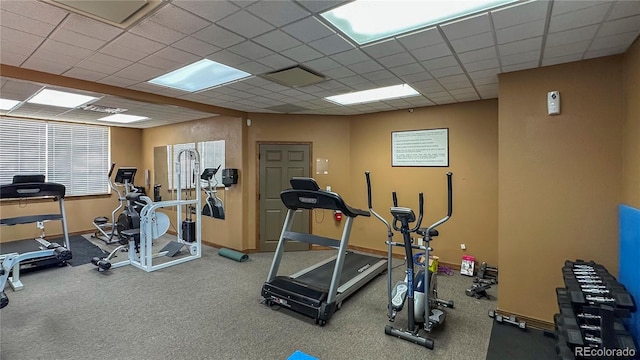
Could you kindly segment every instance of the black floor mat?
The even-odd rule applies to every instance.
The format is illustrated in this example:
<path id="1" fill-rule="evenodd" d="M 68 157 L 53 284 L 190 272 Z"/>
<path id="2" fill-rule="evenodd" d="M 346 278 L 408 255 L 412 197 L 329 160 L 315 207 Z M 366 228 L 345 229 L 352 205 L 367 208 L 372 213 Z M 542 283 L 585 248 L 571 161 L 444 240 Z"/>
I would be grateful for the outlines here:
<path id="1" fill-rule="evenodd" d="M 103 250 L 80 235 L 75 235 L 69 237 L 70 246 L 72 254 L 72 259 L 67 262 L 72 266 L 77 266 L 89 263 L 93 257 L 103 257 L 107 255 Z M 21 254 L 27 252 L 40 250 L 38 248 L 39 243 L 32 239 L 27 239 L 0 244 L 0 254 L 3 254 L 15 252 Z M 65 240 L 61 237 L 59 238 L 47 239 L 47 241 L 63 245 Z"/>
<path id="2" fill-rule="evenodd" d="M 555 359 L 557 356 L 555 350 L 555 339 L 551 337 L 545 336 L 543 331 L 535 329 L 528 329 L 524 331 L 514 326 L 506 324 L 499 324 L 494 321 L 492 329 L 490 343 L 488 348 L 486 360 L 526 360 Z"/>

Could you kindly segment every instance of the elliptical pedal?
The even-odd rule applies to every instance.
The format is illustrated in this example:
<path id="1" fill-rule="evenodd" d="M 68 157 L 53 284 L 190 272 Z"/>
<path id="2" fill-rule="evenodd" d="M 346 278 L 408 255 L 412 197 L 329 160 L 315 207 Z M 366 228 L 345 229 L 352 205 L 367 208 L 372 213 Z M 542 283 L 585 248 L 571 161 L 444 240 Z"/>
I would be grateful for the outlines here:
<path id="1" fill-rule="evenodd" d="M 404 281 L 400 281 L 395 285 L 392 296 L 392 309 L 395 311 L 401 311 L 405 302 L 407 295 L 408 289 L 408 285 Z"/>

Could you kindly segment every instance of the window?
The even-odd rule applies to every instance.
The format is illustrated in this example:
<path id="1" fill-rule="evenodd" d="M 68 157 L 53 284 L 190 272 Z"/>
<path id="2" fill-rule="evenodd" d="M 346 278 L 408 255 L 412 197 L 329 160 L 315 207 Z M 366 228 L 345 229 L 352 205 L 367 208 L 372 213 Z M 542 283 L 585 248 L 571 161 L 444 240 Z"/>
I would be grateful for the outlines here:
<path id="1" fill-rule="evenodd" d="M 109 128 L 104 126 L 17 119 L 4 118 L 0 120 L 0 184 L 11 183 L 14 174 L 44 174 L 48 182 L 60 183 L 66 185 L 66 195 L 87 195 L 108 193 L 109 189 L 106 173 L 109 167 Z"/>

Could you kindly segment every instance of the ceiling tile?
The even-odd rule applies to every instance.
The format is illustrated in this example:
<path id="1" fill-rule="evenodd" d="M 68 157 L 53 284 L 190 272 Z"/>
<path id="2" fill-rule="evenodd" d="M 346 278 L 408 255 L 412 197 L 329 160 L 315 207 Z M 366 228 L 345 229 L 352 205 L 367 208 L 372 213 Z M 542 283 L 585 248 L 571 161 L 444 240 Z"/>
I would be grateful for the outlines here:
<path id="1" fill-rule="evenodd" d="M 220 48 L 208 43 L 193 37 L 187 37 L 178 41 L 171 46 L 187 52 L 204 57 L 205 57 L 215 52 L 220 50 Z"/>
<path id="2" fill-rule="evenodd" d="M 417 63 L 414 63 L 416 62 L 404 65 L 392 68 L 389 70 L 398 76 L 411 75 L 409 74 L 423 73 L 425 72 L 424 68 Z"/>
<path id="3" fill-rule="evenodd" d="M 164 44 L 169 45 L 185 37 L 186 35 L 182 33 L 149 20 L 145 20 L 140 23 L 129 30 L 130 32 Z"/>
<path id="4" fill-rule="evenodd" d="M 471 72 L 490 69 L 495 68 L 499 66 L 499 63 L 497 58 L 492 58 L 470 63 L 465 63 L 464 66 L 467 72 Z"/>
<path id="5" fill-rule="evenodd" d="M 171 4 L 163 7 L 150 17 L 149 20 L 187 35 L 194 33 L 210 25 L 211 23 L 180 8 Z"/>
<path id="6" fill-rule="evenodd" d="M 273 71 L 275 68 L 260 63 L 253 61 L 249 61 L 251 62 L 247 62 L 234 66 L 238 69 L 249 73 L 253 75 L 257 75 Z"/>
<path id="7" fill-rule="evenodd" d="M 58 25 L 68 14 L 68 12 L 57 7 L 37 1 L 26 1 L 2 1 L 2 9 L 31 18 L 32 19 L 44 22 L 53 25 Z"/>
<path id="8" fill-rule="evenodd" d="M 111 43 L 100 50 L 100 53 L 127 60 L 134 62 L 139 61 L 150 54 L 143 52 L 139 51 L 126 47 L 120 45 L 116 43 Z"/>
<path id="9" fill-rule="evenodd" d="M 322 57 L 323 55 L 319 52 L 312 48 L 308 46 L 303 44 L 287 50 L 281 52 L 281 54 L 301 63 L 305 62 Z"/>
<path id="10" fill-rule="evenodd" d="M 353 49 L 340 53 L 331 55 L 331 58 L 345 66 L 360 62 L 372 59 L 359 49 Z"/>
<path id="11" fill-rule="evenodd" d="M 535 68 L 538 66 L 538 61 L 533 61 L 531 62 L 518 64 L 514 65 L 504 66 L 502 68 L 503 72 L 510 72 L 523 70 Z"/>
<path id="12" fill-rule="evenodd" d="M 489 32 L 484 33 L 468 37 L 452 41 L 451 40 L 451 44 L 456 52 L 464 52 L 487 47 L 494 45 L 493 33 Z"/>
<path id="13" fill-rule="evenodd" d="M 583 59 L 591 59 L 593 58 L 607 56 L 619 54 L 625 51 L 629 47 L 627 46 L 619 46 L 617 47 L 609 47 L 597 50 L 587 51 L 584 56 Z"/>
<path id="14" fill-rule="evenodd" d="M 337 34 L 333 34 L 333 35 L 320 39 L 310 42 L 309 45 L 320 52 L 326 55 L 329 55 L 349 50 L 354 49 L 353 45 Z"/>
<path id="15" fill-rule="evenodd" d="M 495 75 L 491 77 L 487 77 L 476 79 L 472 79 L 472 81 L 476 86 L 480 86 L 494 84 L 498 85 L 498 77 Z"/>
<path id="16" fill-rule="evenodd" d="M 221 48 L 225 48 L 236 44 L 244 41 L 244 38 L 225 29 L 214 24 L 191 35 L 196 38 Z"/>
<path id="17" fill-rule="evenodd" d="M 255 43 L 251 41 L 246 41 L 241 43 L 240 43 L 227 49 L 233 52 L 244 57 L 251 59 L 255 59 L 265 57 L 274 53 L 270 50 Z"/>
<path id="18" fill-rule="evenodd" d="M 335 68 L 340 67 L 341 65 L 335 61 L 327 57 L 323 57 L 321 58 L 305 62 L 305 64 L 304 65 L 314 70 L 319 72 L 323 72 L 323 71 Z"/>
<path id="19" fill-rule="evenodd" d="M 563 45 L 554 47 L 546 46 L 544 52 L 544 58 L 556 57 L 568 55 L 578 53 L 584 53 L 589 45 L 591 41 L 587 40 Z"/>
<path id="20" fill-rule="evenodd" d="M 42 50 L 50 53 L 55 54 L 63 55 L 68 58 L 75 62 L 83 60 L 94 53 L 90 50 L 52 40 L 49 39 L 42 43 L 38 49 L 38 51 Z"/>
<path id="21" fill-rule="evenodd" d="M 598 32 L 598 36 L 606 36 L 640 30 L 640 15 L 635 16 L 617 20 L 605 22 L 602 26 Z"/>
<path id="22" fill-rule="evenodd" d="M 353 86 L 361 84 L 367 83 L 370 81 L 365 78 L 359 75 L 355 75 L 353 76 L 345 77 L 340 79 L 339 81 L 345 85 L 349 86 Z"/>
<path id="23" fill-rule="evenodd" d="M 274 25 L 280 27 L 310 15 L 310 13 L 295 3 L 287 1 L 259 1 L 247 7 L 246 10 Z"/>
<path id="24" fill-rule="evenodd" d="M 336 34 L 326 26 L 313 17 L 307 17 L 307 18 L 283 27 L 282 30 L 305 43 L 308 43 L 321 38 Z"/>
<path id="25" fill-rule="evenodd" d="M 130 33 L 124 33 L 113 41 L 108 44 L 105 48 L 114 45 L 120 46 L 139 52 L 147 54 L 151 54 L 165 47 L 166 45 L 160 42 L 158 42 Z"/>
<path id="26" fill-rule="evenodd" d="M 134 80 L 139 80 L 135 82 L 145 81 L 149 80 L 165 73 L 165 71 L 154 67 L 139 63 L 135 63 L 115 73 L 114 75 L 117 76 Z"/>
<path id="27" fill-rule="evenodd" d="M 54 74 L 59 75 L 65 72 L 71 68 L 71 65 L 58 63 L 46 58 L 38 58 L 34 56 L 30 56 L 21 66 L 22 67 L 35 70 L 46 72 Z"/>
<path id="28" fill-rule="evenodd" d="M 482 14 L 441 25 L 441 27 L 446 36 L 450 41 L 467 37 L 482 33 L 488 32 L 492 30 L 488 13 L 484 13 Z"/>
<path id="29" fill-rule="evenodd" d="M 437 28 L 434 27 L 397 37 L 397 40 L 405 46 L 409 50 L 417 49 L 442 43 L 445 42 Z"/>
<path id="30" fill-rule="evenodd" d="M 116 86 L 125 88 L 133 85 L 141 81 L 137 80 L 131 79 L 130 78 L 113 75 L 111 75 L 101 79 L 100 83 Z"/>
<path id="31" fill-rule="evenodd" d="M 103 71 L 101 66 L 107 66 L 110 68 L 119 70 L 128 66 L 132 64 L 132 61 L 127 60 L 101 53 L 95 53 L 82 62 L 79 66 L 86 69 L 108 73 L 112 73 L 112 71 Z M 92 63 L 96 65 L 93 67 L 88 67 L 84 66 L 88 63 Z"/>
<path id="32" fill-rule="evenodd" d="M 32 56 L 41 59 L 51 59 L 57 63 L 67 65 L 72 67 L 79 63 L 83 59 L 76 56 L 69 56 L 63 53 L 53 52 L 50 48 L 46 48 L 40 47 L 34 52 Z"/>
<path id="33" fill-rule="evenodd" d="M 0 36 L 2 47 L 0 54 L 4 51 L 11 51 L 17 54 L 25 55 L 29 55 L 39 47 L 44 42 L 45 38 L 15 30 L 7 28 L 0 28 Z"/>
<path id="34" fill-rule="evenodd" d="M 530 52 L 526 52 L 509 55 L 506 56 L 502 56 L 501 61 L 502 66 L 508 66 L 513 65 L 530 62 L 538 61 L 540 57 L 540 51 L 532 51 Z"/>
<path id="35" fill-rule="evenodd" d="M 448 76 L 462 74 L 464 73 L 463 69 L 458 65 L 454 65 L 456 66 L 447 67 L 433 70 L 430 70 L 430 73 L 436 78 L 446 77 Z"/>
<path id="36" fill-rule="evenodd" d="M 498 48 L 501 56 L 505 56 L 528 51 L 540 50 L 542 45 L 542 37 L 535 37 L 537 38 L 532 38 L 499 45 Z"/>
<path id="37" fill-rule="evenodd" d="M 582 59 L 583 55 L 582 53 L 575 53 L 573 54 L 566 55 L 555 57 L 547 57 L 545 54 L 545 57 L 542 62 L 542 66 L 547 66 L 564 63 L 569 62 L 578 61 Z M 538 65 L 536 64 L 532 66 L 530 67 L 534 67 Z M 516 69 L 519 70 L 521 69 Z"/>
<path id="38" fill-rule="evenodd" d="M 563 0 L 561 1 L 554 2 L 553 7 L 552 16 L 573 12 L 586 9 L 605 4 L 611 4 L 613 1 L 603 0 L 591 0 L 587 1 L 577 0 Z"/>
<path id="39" fill-rule="evenodd" d="M 421 62 L 421 63 L 428 71 L 433 70 L 458 65 L 458 63 L 455 58 L 456 57 L 450 56 L 447 56 L 439 58 Z"/>
<path id="40" fill-rule="evenodd" d="M 334 69 L 324 70 L 323 74 L 330 78 L 335 79 L 340 79 L 350 77 L 356 74 L 355 73 L 355 72 L 345 67 L 339 67 Z"/>
<path id="41" fill-rule="evenodd" d="M 408 64 L 415 63 L 414 58 L 408 53 L 401 53 L 397 54 L 376 59 L 381 63 L 381 64 L 388 68 L 395 67 Z"/>
<path id="42" fill-rule="evenodd" d="M 640 1 L 617 1 L 608 16 L 606 20 L 612 20 L 616 19 L 640 14 Z"/>
<path id="43" fill-rule="evenodd" d="M 59 29 L 62 29 L 93 38 L 99 39 L 105 41 L 110 41 L 123 32 L 123 30 L 113 26 L 76 14 L 71 13 L 63 22 Z"/>
<path id="44" fill-rule="evenodd" d="M 458 56 L 461 62 L 466 63 L 476 62 L 478 61 L 495 58 L 497 56 L 495 47 L 489 47 L 485 48 L 462 53 L 459 53 Z"/>
<path id="45" fill-rule="evenodd" d="M 97 81 L 109 75 L 109 74 L 89 70 L 78 67 L 74 67 L 65 72 L 63 75 L 69 77 L 90 81 Z"/>
<path id="46" fill-rule="evenodd" d="M 579 28 L 555 33 L 552 33 L 547 36 L 546 42 L 546 46 L 551 47 L 558 46 L 566 44 L 571 44 L 576 42 L 585 40 L 589 40 L 593 38 L 598 28 L 598 24 Z"/>
<path id="47" fill-rule="evenodd" d="M 594 40 L 589 48 L 589 51 L 601 50 L 611 48 L 622 48 L 623 53 L 634 41 L 638 36 L 640 32 L 637 31 L 609 36 L 602 37 L 598 37 Z"/>
<path id="48" fill-rule="evenodd" d="M 495 31 L 497 40 L 499 44 L 507 43 L 525 39 L 537 37 L 543 35 L 544 32 L 545 22 L 544 20 L 538 20 L 518 25 L 517 25 L 501 29 Z"/>
<path id="49" fill-rule="evenodd" d="M 229 66 L 236 67 L 236 66 L 250 61 L 250 59 L 244 57 L 234 53 L 227 50 L 222 50 L 215 53 L 208 56 L 207 55 L 207 59 L 213 60 L 222 64 Z"/>
<path id="50" fill-rule="evenodd" d="M 383 69 L 379 64 L 371 60 L 362 62 L 350 65 L 347 67 L 349 68 L 357 73 L 362 74 Z"/>
<path id="51" fill-rule="evenodd" d="M 610 7 L 610 3 L 607 3 L 587 8 L 558 15 L 554 15 L 556 7 L 555 6 L 549 24 L 549 29 L 548 31 L 552 33 L 584 26 L 598 23 L 603 20 L 607 12 Z M 571 1 L 566 1 L 563 3 L 567 3 Z M 571 3 L 578 3 L 575 1 Z"/>
<path id="52" fill-rule="evenodd" d="M 10 28 L 42 37 L 46 37 L 56 28 L 55 25 L 33 19 L 17 14 L 6 11 L 4 9 L 0 9 L 0 24 L 4 27 Z"/>
<path id="53" fill-rule="evenodd" d="M 270 55 L 262 58 L 255 60 L 260 63 L 275 69 L 282 69 L 294 66 L 298 63 L 278 54 L 274 53 Z"/>
<path id="54" fill-rule="evenodd" d="M 80 47 L 91 50 L 97 50 L 103 46 L 107 43 L 106 41 L 94 38 L 73 32 L 74 31 L 69 31 L 63 28 L 58 28 L 51 34 L 50 39 L 56 40 L 64 43 Z"/>
<path id="55" fill-rule="evenodd" d="M 414 73 L 406 75 L 401 75 L 400 78 L 404 80 L 404 81 L 408 83 L 422 81 L 432 79 L 432 77 L 428 72 L 423 70 L 422 72 Z"/>
<path id="56" fill-rule="evenodd" d="M 292 48 L 301 44 L 301 42 L 280 30 L 277 29 L 275 30 L 259 36 L 253 39 L 257 43 L 270 49 L 277 52 Z"/>
<path id="57" fill-rule="evenodd" d="M 400 53 L 405 51 L 398 41 L 394 39 L 389 39 L 384 41 L 361 47 L 362 51 L 374 57 L 382 57 Z"/>
<path id="58" fill-rule="evenodd" d="M 528 1 L 504 8 L 492 11 L 491 14 L 495 29 L 500 29 L 530 22 L 536 20 L 545 19 L 547 14 L 549 3 L 548 1 Z"/>
<path id="59" fill-rule="evenodd" d="M 444 56 L 451 55 L 451 51 L 446 43 L 441 43 L 439 44 L 425 47 L 412 50 L 409 52 L 419 61 L 429 60 L 432 59 L 439 58 Z"/>
<path id="60" fill-rule="evenodd" d="M 28 55 L 18 53 L 5 49 L 5 45 L 3 43 L 3 49 L 0 53 L 0 63 L 13 66 L 20 66 L 28 57 Z"/>
<path id="61" fill-rule="evenodd" d="M 234 4 L 228 1 L 213 1 L 191 0 L 173 0 L 173 4 L 191 12 L 212 22 L 214 22 L 226 17 L 240 10 L 240 8 Z"/>
<path id="62" fill-rule="evenodd" d="M 469 73 L 469 77 L 470 77 L 475 80 L 476 79 L 495 76 L 500 73 L 500 69 L 496 67 L 496 68 L 478 71 L 472 72 Z"/>
<path id="63" fill-rule="evenodd" d="M 272 30 L 275 28 L 266 22 L 246 11 L 242 10 L 231 15 L 217 22 L 217 24 L 226 28 L 231 31 L 248 38 L 251 38 Z"/>
<path id="64" fill-rule="evenodd" d="M 315 12 L 321 12 L 348 2 L 348 0 L 298 0 L 298 4 L 299 3 L 310 11 Z"/>

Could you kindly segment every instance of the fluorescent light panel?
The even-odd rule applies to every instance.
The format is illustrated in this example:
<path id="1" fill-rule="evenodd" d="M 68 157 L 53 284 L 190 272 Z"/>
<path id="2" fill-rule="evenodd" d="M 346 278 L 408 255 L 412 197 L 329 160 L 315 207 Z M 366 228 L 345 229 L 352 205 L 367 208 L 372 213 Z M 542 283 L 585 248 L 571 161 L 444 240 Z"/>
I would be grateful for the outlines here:
<path id="1" fill-rule="evenodd" d="M 439 23 L 462 16 L 489 9 L 498 6 L 514 2 L 517 0 L 436 0 L 406 1 L 357 0 L 320 14 L 333 25 L 360 45 Z"/>
<path id="2" fill-rule="evenodd" d="M 147 119 L 149 119 L 148 117 L 131 115 L 119 114 L 116 114 L 108 116 L 101 118 L 97 120 L 103 121 L 119 123 L 130 123 Z"/>
<path id="3" fill-rule="evenodd" d="M 348 105 L 372 102 L 376 101 L 394 99 L 419 95 L 419 93 L 410 86 L 406 84 L 397 85 L 373 89 L 355 92 L 339 95 L 327 97 L 324 99 L 342 105 Z"/>
<path id="4" fill-rule="evenodd" d="M 251 76 L 251 74 L 245 72 L 207 59 L 204 59 L 150 80 L 149 83 L 168 87 L 189 92 L 194 92 Z"/>
<path id="5" fill-rule="evenodd" d="M 91 101 L 97 100 L 98 98 L 90 96 L 48 89 L 44 89 L 26 102 L 31 103 L 68 108 L 75 108 Z"/>
<path id="6" fill-rule="evenodd" d="M 0 98 L 0 110 L 4 110 L 6 111 L 10 110 L 20 103 L 20 101 L 12 100 L 8 99 L 4 99 Z"/>

